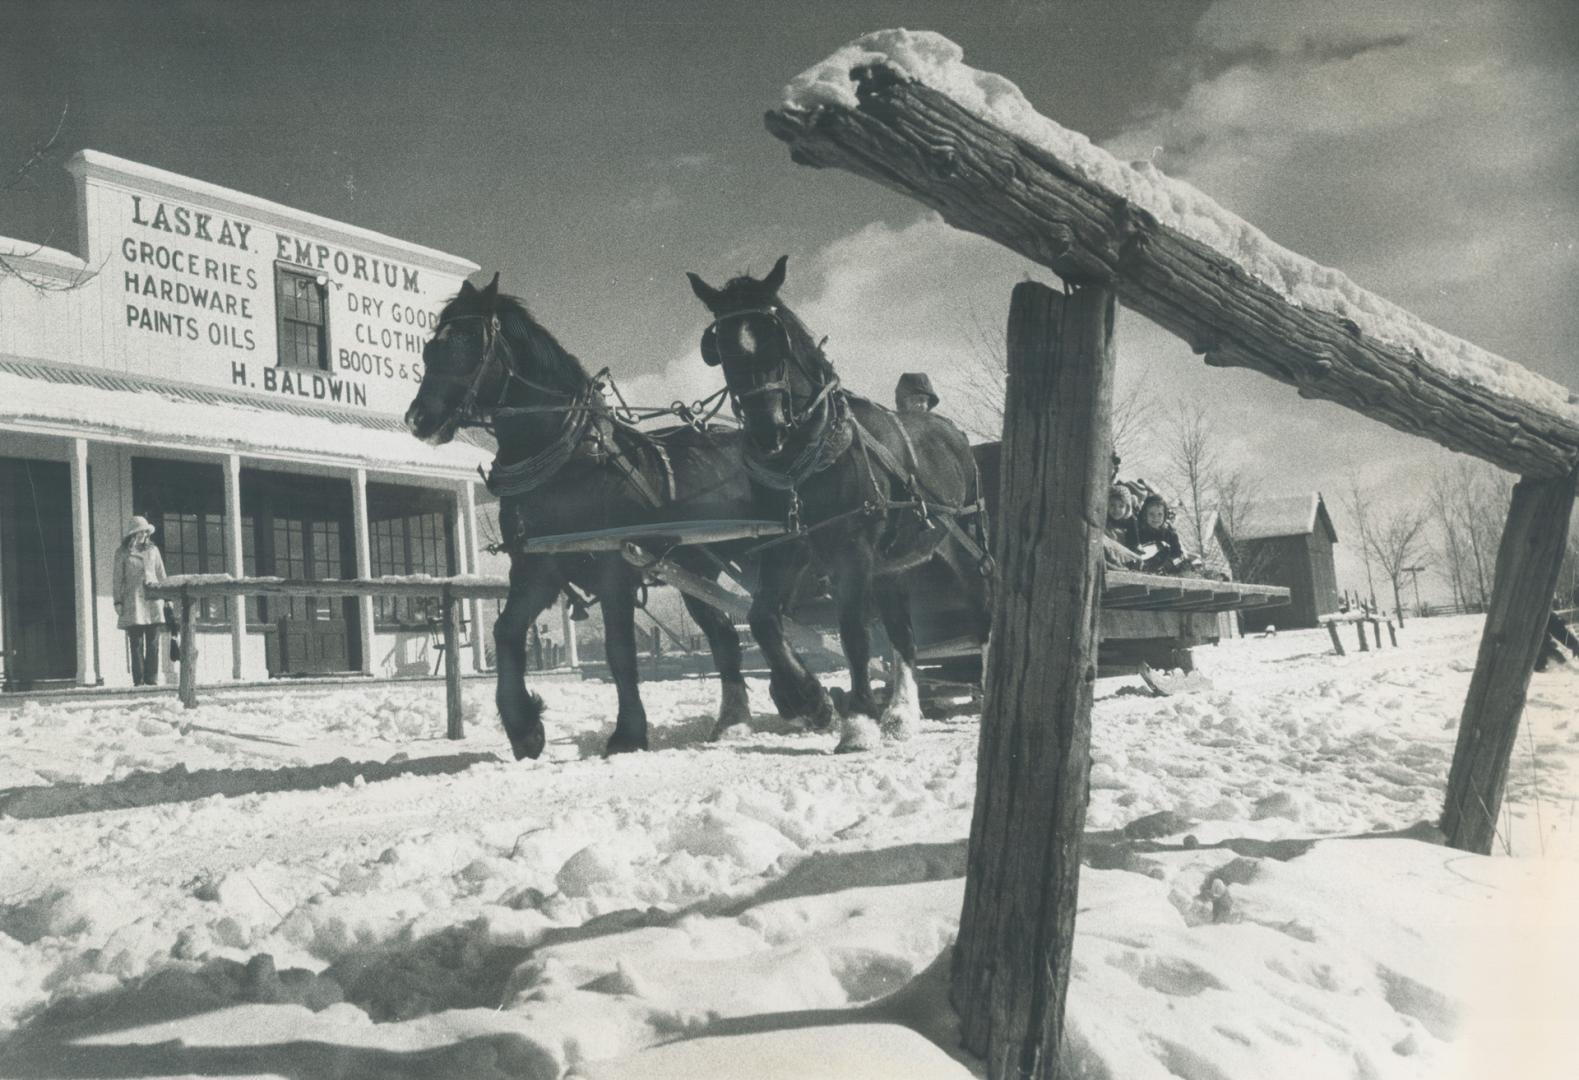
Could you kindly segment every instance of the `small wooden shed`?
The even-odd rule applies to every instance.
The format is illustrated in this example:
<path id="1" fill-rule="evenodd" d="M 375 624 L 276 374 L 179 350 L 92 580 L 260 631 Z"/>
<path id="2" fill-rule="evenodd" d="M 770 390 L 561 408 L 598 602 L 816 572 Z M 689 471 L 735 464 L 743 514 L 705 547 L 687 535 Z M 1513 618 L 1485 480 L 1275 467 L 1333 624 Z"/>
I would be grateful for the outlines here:
<path id="1" fill-rule="evenodd" d="M 1270 623 L 1282 628 L 1316 628 L 1319 616 L 1339 609 L 1333 550 L 1338 538 L 1320 492 L 1266 499 L 1257 504 L 1255 516 L 1232 537 L 1235 578 L 1249 582 L 1289 587 L 1292 601 L 1288 607 L 1244 612 L 1245 632 L 1261 631 Z"/>

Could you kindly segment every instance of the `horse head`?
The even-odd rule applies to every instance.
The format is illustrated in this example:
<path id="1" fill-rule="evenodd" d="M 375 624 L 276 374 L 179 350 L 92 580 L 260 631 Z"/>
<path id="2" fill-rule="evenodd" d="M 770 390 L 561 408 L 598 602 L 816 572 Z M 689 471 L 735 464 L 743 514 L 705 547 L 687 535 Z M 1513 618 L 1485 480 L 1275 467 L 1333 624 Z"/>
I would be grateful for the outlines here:
<path id="1" fill-rule="evenodd" d="M 716 290 L 694 273 L 687 273 L 693 291 L 715 318 L 701 338 L 704 362 L 723 370 L 732 403 L 748 439 L 759 452 L 769 457 L 784 449 L 793 433 L 825 401 L 827 388 L 835 383 L 832 371 L 805 326 L 777 297 L 785 278 L 787 259 L 784 255 L 763 280 L 742 274 Z"/>
<path id="2" fill-rule="evenodd" d="M 503 395 L 509 380 L 508 361 L 503 354 L 507 347 L 501 336 L 500 303 L 497 272 L 491 282 L 481 290 L 464 281 L 459 292 L 442 310 L 433 336 L 424 347 L 422 380 L 405 415 L 405 424 L 412 435 L 436 445 L 448 442 L 462 424 L 479 422 L 478 401 L 494 402 Z"/>

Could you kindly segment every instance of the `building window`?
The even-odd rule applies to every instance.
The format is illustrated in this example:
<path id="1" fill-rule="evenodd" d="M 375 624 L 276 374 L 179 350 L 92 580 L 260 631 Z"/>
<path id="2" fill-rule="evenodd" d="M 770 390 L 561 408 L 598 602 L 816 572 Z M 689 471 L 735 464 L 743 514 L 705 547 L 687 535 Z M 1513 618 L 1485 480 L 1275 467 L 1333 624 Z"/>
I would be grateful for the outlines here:
<path id="1" fill-rule="evenodd" d="M 155 541 L 159 546 L 168 575 L 226 573 L 226 533 L 223 506 L 223 477 L 220 467 L 183 462 L 141 458 L 133 458 L 133 505 L 156 527 Z M 197 601 L 198 622 L 223 623 L 227 621 L 226 603 L 223 597 L 205 597 Z"/>
<path id="2" fill-rule="evenodd" d="M 278 357 L 280 366 L 318 369 L 327 367 L 326 316 L 323 289 L 315 276 L 276 266 L 276 291 L 278 322 Z"/>
<path id="3" fill-rule="evenodd" d="M 450 534 L 452 517 L 443 494 L 419 489 L 370 484 L 368 490 L 371 572 L 374 577 L 419 575 L 448 576 L 453 572 L 454 560 Z M 376 626 L 386 629 L 425 627 L 439 614 L 437 597 L 375 597 Z"/>

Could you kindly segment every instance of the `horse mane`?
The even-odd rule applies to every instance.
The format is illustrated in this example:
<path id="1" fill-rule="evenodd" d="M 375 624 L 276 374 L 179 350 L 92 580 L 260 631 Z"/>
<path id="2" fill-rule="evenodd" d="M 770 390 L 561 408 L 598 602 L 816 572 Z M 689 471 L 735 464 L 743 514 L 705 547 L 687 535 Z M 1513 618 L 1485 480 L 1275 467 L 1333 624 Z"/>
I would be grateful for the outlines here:
<path id="1" fill-rule="evenodd" d="M 792 347 L 798 354 L 809 358 L 818 364 L 824 377 L 831 377 L 835 374 L 832 362 L 826 356 L 820 345 L 796 313 L 781 301 L 778 305 L 778 312 L 781 323 L 785 326 Z"/>
<path id="2" fill-rule="evenodd" d="M 493 304 L 493 313 L 499 317 L 500 332 L 515 356 L 525 363 L 521 375 L 549 385 L 564 386 L 581 386 L 591 378 L 580 360 L 561 345 L 550 331 L 541 325 L 531 314 L 521 299 L 513 295 L 499 294 Z M 441 311 L 441 321 L 457 316 L 486 315 L 487 311 L 479 310 L 473 294 L 462 294 L 452 298 Z"/>

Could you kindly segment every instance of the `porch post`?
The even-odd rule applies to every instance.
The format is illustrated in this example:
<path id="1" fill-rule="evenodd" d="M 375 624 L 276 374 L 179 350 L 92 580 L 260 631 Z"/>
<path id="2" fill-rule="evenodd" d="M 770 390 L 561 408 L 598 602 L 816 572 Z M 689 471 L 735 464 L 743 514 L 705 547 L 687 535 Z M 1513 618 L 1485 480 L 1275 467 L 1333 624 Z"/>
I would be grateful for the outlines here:
<path id="1" fill-rule="evenodd" d="M 356 578 L 366 580 L 372 577 L 367 496 L 367 475 L 365 469 L 358 468 L 354 472 L 353 489 Z M 373 675 L 374 637 L 374 603 L 371 593 L 358 596 L 361 667 L 362 674 Z"/>
<path id="2" fill-rule="evenodd" d="M 88 441 L 82 438 L 74 438 L 72 444 L 71 466 L 73 541 L 75 584 L 76 678 L 77 684 L 85 686 L 94 684 L 93 653 L 95 644 L 94 629 L 94 580 L 91 547 L 90 512 L 88 485 Z"/>
<path id="3" fill-rule="evenodd" d="M 472 482 L 464 481 L 461 486 L 457 518 L 458 525 L 457 538 L 459 573 L 475 574 L 479 572 L 479 552 L 475 492 Z M 482 629 L 482 600 L 475 597 L 468 602 L 471 631 L 472 667 L 474 672 L 484 671 L 486 664 L 486 655 Z"/>
<path id="4" fill-rule="evenodd" d="M 579 660 L 575 624 L 571 617 L 571 606 L 568 596 L 562 593 L 559 599 L 560 610 L 565 651 L 565 659 L 567 666 L 573 669 L 579 669 Z"/>
<path id="5" fill-rule="evenodd" d="M 244 576 L 242 511 L 240 493 L 240 478 L 241 460 L 239 454 L 228 454 L 225 461 L 224 487 L 226 534 L 226 572 L 237 579 Z M 243 679 L 246 630 L 246 597 L 235 596 L 228 599 L 232 654 L 233 680 Z"/>

